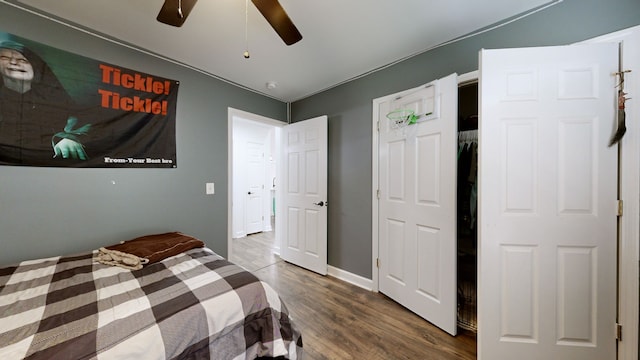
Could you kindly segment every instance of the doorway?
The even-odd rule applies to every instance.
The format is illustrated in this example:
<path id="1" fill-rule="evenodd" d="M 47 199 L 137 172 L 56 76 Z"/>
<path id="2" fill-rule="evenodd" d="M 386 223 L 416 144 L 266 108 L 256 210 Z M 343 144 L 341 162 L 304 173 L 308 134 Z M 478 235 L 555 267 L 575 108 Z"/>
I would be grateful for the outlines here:
<path id="1" fill-rule="evenodd" d="M 457 256 L 457 287 L 458 295 L 457 324 L 459 328 L 477 333 L 477 205 L 477 200 L 478 140 L 478 78 L 458 83 L 458 131 L 456 220 Z"/>
<path id="2" fill-rule="evenodd" d="M 228 238 L 228 259 L 250 271 L 255 271 L 280 261 L 279 254 L 279 244 L 276 228 L 276 192 L 279 152 L 279 139 L 282 122 L 236 109 L 228 108 L 228 172 L 229 176 L 228 205 L 229 223 Z"/>

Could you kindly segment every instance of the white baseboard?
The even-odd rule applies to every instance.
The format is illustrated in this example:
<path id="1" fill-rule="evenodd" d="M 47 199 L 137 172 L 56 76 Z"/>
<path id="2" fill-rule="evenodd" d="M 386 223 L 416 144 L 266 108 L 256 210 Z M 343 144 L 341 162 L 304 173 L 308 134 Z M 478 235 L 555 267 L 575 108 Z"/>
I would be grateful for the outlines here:
<path id="1" fill-rule="evenodd" d="M 338 279 L 349 283 L 359 287 L 367 290 L 372 291 L 373 287 L 373 280 L 369 279 L 363 277 L 343 270 L 332 266 L 328 266 L 328 275 L 329 275 Z"/>

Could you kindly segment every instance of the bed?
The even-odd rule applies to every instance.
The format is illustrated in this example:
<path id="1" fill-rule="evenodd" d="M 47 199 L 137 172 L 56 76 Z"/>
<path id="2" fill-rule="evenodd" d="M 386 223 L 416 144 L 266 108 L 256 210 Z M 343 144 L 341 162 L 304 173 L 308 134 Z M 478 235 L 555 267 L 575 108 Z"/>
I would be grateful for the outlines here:
<path id="1" fill-rule="evenodd" d="M 100 249 L 80 254 L 27 261 L 0 269 L 0 359 L 250 359 L 261 358 L 300 359 L 302 355 L 302 337 L 292 321 L 285 306 L 278 295 L 269 285 L 205 247 L 197 246 L 146 264 L 136 270 L 99 262 Z"/>

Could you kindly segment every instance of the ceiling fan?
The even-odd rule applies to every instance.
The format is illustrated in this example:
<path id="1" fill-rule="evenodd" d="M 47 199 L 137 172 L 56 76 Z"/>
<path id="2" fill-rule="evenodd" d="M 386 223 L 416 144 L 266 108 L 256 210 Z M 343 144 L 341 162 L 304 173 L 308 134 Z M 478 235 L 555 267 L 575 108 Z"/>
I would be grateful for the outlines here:
<path id="1" fill-rule="evenodd" d="M 287 14 L 278 0 L 251 0 L 252 2 L 286 44 L 291 45 L 301 40 L 302 36 Z M 159 22 L 178 27 L 182 26 L 193 8 L 197 0 L 165 0 L 163 5 L 157 17 Z"/>

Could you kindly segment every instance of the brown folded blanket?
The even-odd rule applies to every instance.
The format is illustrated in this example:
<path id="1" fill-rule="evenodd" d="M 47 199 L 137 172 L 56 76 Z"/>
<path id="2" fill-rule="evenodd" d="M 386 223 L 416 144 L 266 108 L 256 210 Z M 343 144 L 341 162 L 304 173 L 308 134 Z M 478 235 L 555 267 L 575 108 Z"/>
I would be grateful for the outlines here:
<path id="1" fill-rule="evenodd" d="M 100 263 L 117 266 L 134 270 L 141 269 L 143 265 L 157 262 L 169 257 L 197 247 L 204 247 L 204 243 L 196 238 L 177 232 L 172 232 L 168 233 L 158 234 L 144 236 L 123 242 L 119 244 L 100 248 L 98 252 L 97 259 Z"/>

